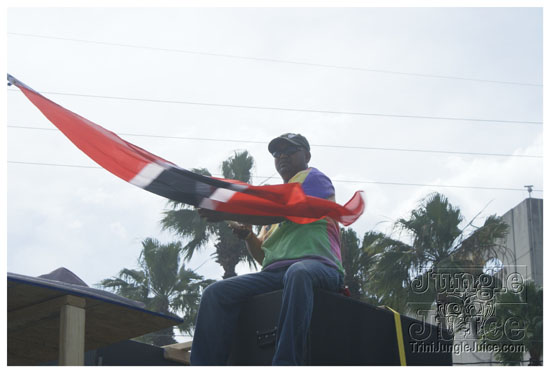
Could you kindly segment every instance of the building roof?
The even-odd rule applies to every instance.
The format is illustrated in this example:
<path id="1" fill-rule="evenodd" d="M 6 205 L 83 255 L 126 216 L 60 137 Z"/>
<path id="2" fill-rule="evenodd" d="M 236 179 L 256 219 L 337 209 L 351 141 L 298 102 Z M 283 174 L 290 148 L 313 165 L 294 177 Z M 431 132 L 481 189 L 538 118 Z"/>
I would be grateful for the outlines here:
<path id="1" fill-rule="evenodd" d="M 50 273 L 36 277 L 8 273 L 8 365 L 33 365 L 57 359 L 59 352 L 59 341 L 60 311 L 62 305 L 69 304 L 85 309 L 85 350 L 90 350 L 166 328 L 184 322 L 181 318 L 146 310 L 143 303 L 132 300 L 98 289 L 91 288 L 75 274 L 64 268 L 60 268 Z"/>

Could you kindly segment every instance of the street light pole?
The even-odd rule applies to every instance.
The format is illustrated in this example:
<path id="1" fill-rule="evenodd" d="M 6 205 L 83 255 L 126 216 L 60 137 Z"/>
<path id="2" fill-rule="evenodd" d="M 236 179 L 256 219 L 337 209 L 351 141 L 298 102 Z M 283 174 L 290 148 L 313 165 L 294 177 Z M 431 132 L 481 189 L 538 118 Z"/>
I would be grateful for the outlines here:
<path id="1" fill-rule="evenodd" d="M 529 196 L 529 200 L 531 197 L 531 193 L 533 190 L 533 185 L 526 185 L 523 187 L 527 188 L 527 189 Z"/>

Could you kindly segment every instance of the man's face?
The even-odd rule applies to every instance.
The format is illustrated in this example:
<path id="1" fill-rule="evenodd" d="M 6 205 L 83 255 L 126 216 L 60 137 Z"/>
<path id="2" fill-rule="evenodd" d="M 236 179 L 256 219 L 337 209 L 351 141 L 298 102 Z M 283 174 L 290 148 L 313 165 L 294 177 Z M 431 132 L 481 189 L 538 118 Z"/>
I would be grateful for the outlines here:
<path id="1" fill-rule="evenodd" d="M 309 152 L 301 147 L 285 142 L 284 142 L 279 145 L 274 155 L 275 159 L 275 167 L 277 171 L 283 179 L 286 184 L 297 172 L 307 169 L 309 160 L 311 156 Z"/>

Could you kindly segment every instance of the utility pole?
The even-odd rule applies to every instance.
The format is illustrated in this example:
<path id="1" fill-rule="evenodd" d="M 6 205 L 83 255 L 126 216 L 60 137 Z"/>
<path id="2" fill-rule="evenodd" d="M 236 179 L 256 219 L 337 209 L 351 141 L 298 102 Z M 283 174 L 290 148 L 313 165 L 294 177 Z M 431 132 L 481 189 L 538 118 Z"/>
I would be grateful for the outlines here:
<path id="1" fill-rule="evenodd" d="M 527 189 L 529 196 L 529 200 L 531 197 L 531 193 L 533 190 L 533 185 L 526 185 L 523 187 L 527 188 Z"/>

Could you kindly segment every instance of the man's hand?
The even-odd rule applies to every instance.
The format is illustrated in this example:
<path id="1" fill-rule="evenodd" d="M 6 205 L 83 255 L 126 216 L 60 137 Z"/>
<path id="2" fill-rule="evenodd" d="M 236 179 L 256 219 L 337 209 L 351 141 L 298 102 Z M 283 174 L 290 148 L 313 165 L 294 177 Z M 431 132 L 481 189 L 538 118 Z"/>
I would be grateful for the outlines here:
<path id="1" fill-rule="evenodd" d="M 245 239 L 251 235 L 252 231 L 252 225 L 248 224 L 243 224 L 232 221 L 227 221 L 228 225 L 232 228 L 233 233 L 240 239 Z"/>

